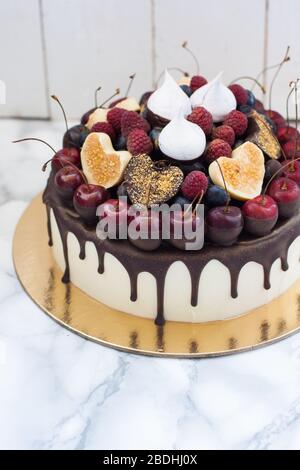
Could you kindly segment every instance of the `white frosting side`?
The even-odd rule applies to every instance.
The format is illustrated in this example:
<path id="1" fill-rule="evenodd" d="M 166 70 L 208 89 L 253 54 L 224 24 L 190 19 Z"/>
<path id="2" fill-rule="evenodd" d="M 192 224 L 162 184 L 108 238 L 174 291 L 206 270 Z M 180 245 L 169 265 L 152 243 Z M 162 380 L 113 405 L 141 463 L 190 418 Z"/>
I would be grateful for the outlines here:
<path id="1" fill-rule="evenodd" d="M 184 116 L 179 114 L 174 118 L 161 130 L 158 141 L 160 149 L 164 154 L 174 159 L 182 161 L 187 161 L 192 160 L 202 155 L 206 146 L 206 138 L 204 132 L 198 125 L 186 120 Z"/>
<path id="2" fill-rule="evenodd" d="M 230 295 L 231 280 L 228 268 L 217 260 L 210 261 L 203 270 L 200 280 L 198 299 L 198 303 L 196 307 L 191 306 L 191 282 L 190 273 L 182 261 L 175 261 L 170 267 L 166 276 L 164 306 L 166 319 L 174 321 L 201 322 L 227 319 L 247 312 L 269 302 L 287 290 L 300 276 L 300 236 L 290 246 L 288 254 L 289 269 L 282 272 L 280 258 L 273 263 L 270 276 L 271 288 L 267 291 L 263 286 L 263 266 L 254 262 L 247 263 L 240 272 L 238 284 L 238 296 L 235 300 Z M 138 283 L 137 287 L 138 295 L 137 302 L 130 301 L 130 281 L 129 276 L 123 265 L 112 255 L 105 254 L 104 262 L 105 270 L 103 274 L 98 274 L 98 256 L 93 242 L 86 242 L 86 257 L 84 261 L 79 258 L 79 244 L 75 236 L 71 232 L 68 236 L 68 245 L 71 282 L 92 297 L 113 308 L 135 315 L 147 318 L 156 318 L 157 300 L 156 282 L 153 276 L 147 272 L 142 272 L 138 277 Z M 54 256 L 61 269 L 65 270 L 65 263 L 60 235 L 53 212 L 51 210 L 51 218 Z"/>
<path id="3" fill-rule="evenodd" d="M 180 87 L 168 72 L 166 69 L 163 84 L 153 93 L 151 95 L 147 103 L 147 107 L 155 114 L 159 116 L 169 120 L 173 119 L 177 115 L 179 111 L 185 116 L 191 113 L 191 104 L 189 98 Z"/>
<path id="4" fill-rule="evenodd" d="M 222 72 L 210 82 L 203 86 L 198 89 L 191 95 L 190 100 L 193 108 L 196 107 L 202 106 L 209 111 L 212 115 L 214 122 L 220 122 L 224 120 L 228 113 L 235 109 L 237 105 L 235 97 L 231 90 L 222 83 L 222 78 L 223 72 Z"/>

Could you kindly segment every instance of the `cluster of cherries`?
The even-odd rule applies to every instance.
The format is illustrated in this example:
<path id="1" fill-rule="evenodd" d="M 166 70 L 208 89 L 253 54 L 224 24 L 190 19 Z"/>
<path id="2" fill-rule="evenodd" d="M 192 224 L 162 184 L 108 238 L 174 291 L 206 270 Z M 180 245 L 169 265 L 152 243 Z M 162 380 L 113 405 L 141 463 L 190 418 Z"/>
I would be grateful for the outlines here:
<path id="1" fill-rule="evenodd" d="M 255 198 L 242 203 L 235 201 L 230 202 L 227 190 L 208 183 L 204 191 L 200 195 L 205 205 L 205 235 L 208 240 L 222 246 L 229 246 L 236 242 L 242 230 L 254 236 L 263 236 L 269 234 L 279 218 L 290 218 L 298 211 L 300 203 L 300 136 L 297 129 L 289 126 L 281 115 L 273 110 L 266 111 L 257 99 L 251 104 L 269 119 L 276 132 L 277 137 L 282 146 L 284 155 L 290 159 L 281 163 L 275 160 L 266 161 L 265 185 L 263 193 Z M 94 108 L 85 113 L 80 124 L 68 129 L 65 113 L 58 99 L 53 96 L 63 110 L 67 130 L 63 139 L 63 148 L 57 152 L 45 142 L 54 152 L 54 156 L 44 166 L 51 161 L 54 185 L 58 194 L 66 205 L 73 207 L 87 226 L 94 226 L 98 220 L 96 210 L 102 204 L 102 215 L 114 221 L 117 227 L 117 231 L 122 229 L 122 224 L 127 224 L 133 220 L 128 214 L 129 205 L 117 197 L 126 195 L 126 185 L 122 184 L 110 191 L 101 186 L 88 183 L 81 168 L 80 150 L 89 132 L 85 125 Z M 174 238 L 175 228 L 181 225 L 185 234 L 184 225 L 192 221 L 194 227 L 203 226 L 203 222 L 194 207 L 200 202 L 199 197 L 194 204 L 181 193 L 169 203 L 190 204 L 188 218 L 185 210 L 171 213 L 170 226 L 170 243 L 180 249 L 185 249 L 186 239 L 178 240 Z M 153 250 L 158 248 L 162 242 L 161 237 L 161 217 L 154 211 L 136 213 L 136 226 L 156 228 L 156 236 L 146 239 L 130 240 L 134 245 L 145 250 Z M 198 160 L 192 163 L 180 165 L 186 175 L 192 172 L 202 173 L 206 179 L 207 170 Z M 141 99 L 145 105 L 145 94 Z M 21 139 L 25 140 L 42 140 L 38 139 Z"/>

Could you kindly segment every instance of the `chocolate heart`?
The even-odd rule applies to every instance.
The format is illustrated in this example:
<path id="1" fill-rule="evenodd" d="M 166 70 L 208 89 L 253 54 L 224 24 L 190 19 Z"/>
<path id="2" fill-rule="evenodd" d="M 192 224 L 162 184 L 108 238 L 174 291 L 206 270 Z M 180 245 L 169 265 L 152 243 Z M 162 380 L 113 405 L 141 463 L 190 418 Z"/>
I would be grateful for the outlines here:
<path id="1" fill-rule="evenodd" d="M 227 190 L 234 199 L 241 200 L 246 200 L 251 199 L 257 196 L 261 193 L 265 169 L 264 164 L 264 157 L 262 152 L 258 146 L 251 142 L 246 142 L 234 150 L 231 155 L 231 158 L 225 157 L 220 157 L 209 166 L 209 175 L 213 182 L 217 185 L 225 188 L 223 177 L 225 181 Z M 222 174 L 220 168 L 221 166 Z"/>
<path id="2" fill-rule="evenodd" d="M 145 154 L 141 155 L 135 156 L 132 158 L 127 166 L 124 176 L 127 186 L 127 191 L 131 201 L 134 204 L 141 204 L 146 205 L 159 204 L 167 201 L 173 197 L 178 191 L 183 179 L 183 172 L 177 167 L 171 165 L 164 161 L 153 162 L 149 156 Z"/>
<path id="3" fill-rule="evenodd" d="M 110 188 L 118 183 L 122 180 L 123 174 L 127 164 L 132 156 L 130 152 L 126 151 L 117 151 L 113 148 L 110 137 L 104 133 L 93 133 L 95 132 L 89 134 L 85 141 L 81 151 L 81 162 L 84 173 L 89 183 L 93 184 L 100 185 L 106 188 Z"/>
<path id="4" fill-rule="evenodd" d="M 273 132 L 271 127 L 263 115 L 256 112 L 258 111 L 253 110 L 250 115 L 248 119 L 248 133 L 247 140 L 255 144 L 266 154 L 273 159 L 278 159 L 281 154 L 281 148 L 279 143 Z"/>

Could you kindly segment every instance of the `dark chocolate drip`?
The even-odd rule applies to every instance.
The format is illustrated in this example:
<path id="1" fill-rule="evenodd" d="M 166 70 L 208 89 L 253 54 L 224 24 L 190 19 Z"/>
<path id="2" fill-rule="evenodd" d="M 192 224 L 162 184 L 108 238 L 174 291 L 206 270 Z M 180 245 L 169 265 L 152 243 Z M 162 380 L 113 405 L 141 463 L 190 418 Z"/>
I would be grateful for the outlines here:
<path id="1" fill-rule="evenodd" d="M 51 224 L 51 220 L 50 216 L 51 208 L 48 204 L 46 204 L 47 218 L 47 224 L 48 238 L 48 242 L 49 246 L 53 246 L 52 233 Z"/>
<path id="2" fill-rule="evenodd" d="M 63 249 L 63 253 L 65 262 L 65 271 L 62 278 L 62 282 L 65 283 L 69 283 L 70 281 L 70 273 L 69 258 L 67 241 L 69 232 L 69 230 L 66 230 L 65 223 L 63 219 L 59 216 L 59 213 L 56 208 L 53 207 L 54 214 L 58 228 L 61 237 Z"/>
<path id="3" fill-rule="evenodd" d="M 98 272 L 99 274 L 103 274 L 104 272 L 104 258 L 105 252 L 103 248 L 101 243 L 99 243 L 96 247 L 98 256 Z M 100 240 L 98 241 L 100 242 Z"/>
<path id="4" fill-rule="evenodd" d="M 193 306 L 197 306 L 198 300 L 199 283 L 202 271 L 203 270 L 199 271 L 195 276 L 191 276 L 191 305 Z"/>
<path id="5" fill-rule="evenodd" d="M 266 264 L 263 265 L 264 279 L 264 288 L 267 290 L 271 288 L 270 279 L 270 274 L 271 266 Z"/>
<path id="6" fill-rule="evenodd" d="M 82 261 L 83 260 L 86 258 L 86 243 L 87 242 L 83 241 L 81 242 L 80 243 L 80 250 L 79 257 Z"/>
<path id="7" fill-rule="evenodd" d="M 157 286 L 157 310 L 156 325 L 164 325 L 164 298 L 165 280 L 168 269 L 178 259 L 185 264 L 190 274 L 192 287 L 191 296 L 191 302 L 192 306 L 197 306 L 199 281 L 202 271 L 211 260 L 217 260 L 227 267 L 230 273 L 231 281 L 231 294 L 234 299 L 238 294 L 238 282 L 240 271 L 245 264 L 251 261 L 255 262 L 263 266 L 264 276 L 264 289 L 270 288 L 270 272 L 273 262 L 280 257 L 282 270 L 288 269 L 287 256 L 290 245 L 300 234 L 300 215 L 295 216 L 290 219 L 279 221 L 273 231 L 265 237 L 257 238 L 242 236 L 237 244 L 229 247 L 221 247 L 206 243 L 203 249 L 197 252 L 193 251 L 180 251 L 164 243 L 156 252 L 148 252 L 139 250 L 126 240 L 100 240 L 97 236 L 96 231 L 84 225 L 75 211 L 65 206 L 58 196 L 53 185 L 53 176 L 51 174 L 43 199 L 47 207 L 48 221 L 50 217 L 50 207 L 54 212 L 63 246 L 66 268 L 63 278 L 63 282 L 68 282 L 70 278 L 67 239 L 69 231 L 75 235 L 80 244 L 80 257 L 85 257 L 85 243 L 90 240 L 96 248 L 99 262 L 98 272 L 102 274 L 104 270 L 104 257 L 106 253 L 112 254 L 124 267 L 129 275 L 131 286 L 131 300 L 137 300 L 137 279 L 140 272 L 148 272 L 154 276 Z M 180 290 L 180 279 L 178 279 L 178 287 Z"/>

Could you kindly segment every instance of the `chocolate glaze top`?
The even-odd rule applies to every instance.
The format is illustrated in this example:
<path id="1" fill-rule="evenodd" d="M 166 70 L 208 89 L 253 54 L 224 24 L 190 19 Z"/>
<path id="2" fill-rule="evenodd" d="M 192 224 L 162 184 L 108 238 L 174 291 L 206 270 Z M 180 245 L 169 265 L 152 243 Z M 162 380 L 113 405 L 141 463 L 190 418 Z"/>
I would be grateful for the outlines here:
<path id="1" fill-rule="evenodd" d="M 181 251 L 169 245 L 162 245 L 157 251 L 149 252 L 139 250 L 126 240 L 101 240 L 97 237 L 95 228 L 90 228 L 84 225 L 78 214 L 71 208 L 65 206 L 56 192 L 53 183 L 53 175 L 51 175 L 44 193 L 43 200 L 47 207 L 48 221 L 49 243 L 52 245 L 50 217 L 50 208 L 54 213 L 62 241 L 66 267 L 62 282 L 70 282 L 69 261 L 67 243 L 67 238 L 69 231 L 75 235 L 80 245 L 80 258 L 85 259 L 85 245 L 87 241 L 93 242 L 97 250 L 99 262 L 98 273 L 104 273 L 104 253 L 109 253 L 116 257 L 128 272 L 131 285 L 131 294 L 130 299 L 134 302 L 137 298 L 137 280 L 139 273 L 147 271 L 152 274 L 156 280 L 157 288 L 157 309 L 156 324 L 160 325 L 164 324 L 164 285 L 167 272 L 172 263 L 179 260 L 185 264 L 191 276 L 191 302 L 192 306 L 197 306 L 199 280 L 204 267 L 213 259 L 218 260 L 228 268 L 231 278 L 231 295 L 234 299 L 239 295 L 237 290 L 239 273 L 244 265 L 251 261 L 261 264 L 264 272 L 264 289 L 270 289 L 270 272 L 272 265 L 276 259 L 280 258 L 282 271 L 288 269 L 287 257 L 289 246 L 300 234 L 300 215 L 295 216 L 288 220 L 280 221 L 269 235 L 259 238 L 242 236 L 235 245 L 228 247 L 223 247 L 210 244 L 206 244 L 201 251 Z"/>

